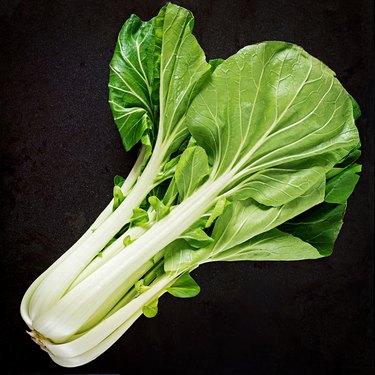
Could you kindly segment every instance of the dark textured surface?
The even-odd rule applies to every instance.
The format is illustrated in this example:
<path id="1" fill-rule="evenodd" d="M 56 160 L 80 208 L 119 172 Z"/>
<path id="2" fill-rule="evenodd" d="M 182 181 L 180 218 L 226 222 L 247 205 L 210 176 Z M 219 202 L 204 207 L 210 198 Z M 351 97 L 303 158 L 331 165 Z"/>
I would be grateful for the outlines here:
<path id="1" fill-rule="evenodd" d="M 124 153 L 107 104 L 108 65 L 120 26 L 133 12 L 148 20 L 163 5 L 163 1 L 33 1 L 1 0 L 0 5 L 0 70 L 2 201 L 1 273 L 2 277 L 1 328 L 2 332 L 0 372 L 4 374 L 59 373 L 247 374 L 258 375 L 330 374 L 355 375 L 373 374 L 373 200 L 373 128 L 374 124 L 373 63 L 373 6 L 371 0 L 281 1 L 178 1 L 194 13 L 196 20 L 195 34 L 209 58 L 229 56 L 242 46 L 260 41 L 278 39 L 297 43 L 330 66 L 347 89 L 360 103 L 363 113 L 359 123 L 363 147 L 362 161 L 364 169 L 359 185 L 350 201 L 344 227 L 336 244 L 334 255 L 327 259 L 294 263 L 248 263 L 212 264 L 197 270 L 196 277 L 202 288 L 201 294 L 193 300 L 181 300 L 165 297 L 160 304 L 160 314 L 154 319 L 141 318 L 122 339 L 96 361 L 78 369 L 61 369 L 24 334 L 25 326 L 18 313 L 21 297 L 30 283 L 77 239 L 101 211 L 111 197 L 112 179 L 115 174 L 125 174 L 131 169 L 135 153 Z"/>

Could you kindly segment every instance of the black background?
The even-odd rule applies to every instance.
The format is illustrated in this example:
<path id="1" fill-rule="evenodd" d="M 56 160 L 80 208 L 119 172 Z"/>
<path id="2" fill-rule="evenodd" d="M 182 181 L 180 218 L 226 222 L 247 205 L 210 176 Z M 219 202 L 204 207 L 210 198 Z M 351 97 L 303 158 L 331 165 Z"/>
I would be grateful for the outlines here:
<path id="1" fill-rule="evenodd" d="M 194 12 L 196 20 L 195 34 L 209 58 L 227 57 L 243 46 L 265 40 L 285 40 L 299 44 L 335 70 L 339 79 L 360 104 L 363 112 L 359 125 L 363 148 L 362 161 L 364 168 L 360 182 L 349 203 L 344 227 L 331 257 L 323 260 L 288 263 L 226 263 L 205 265 L 194 273 L 203 290 L 196 299 L 180 300 L 166 296 L 161 300 L 159 314 L 155 319 L 140 318 L 121 340 L 94 362 L 77 369 L 58 368 L 25 334 L 25 326 L 18 313 L 21 297 L 30 283 L 77 239 L 111 199 L 112 179 L 115 174 L 127 175 L 136 154 L 124 152 L 107 103 L 108 66 L 120 27 L 132 12 L 146 20 L 155 15 L 164 1 L 33 1 L 1 0 L 0 5 L 1 132 L 2 200 L 2 249 L 0 254 L 2 282 L 1 325 L 1 373 L 15 374 L 48 373 L 229 374 L 273 375 L 314 374 L 373 374 L 373 228 L 372 162 L 374 115 L 373 72 L 373 0 L 245 1 L 177 1 Z"/>

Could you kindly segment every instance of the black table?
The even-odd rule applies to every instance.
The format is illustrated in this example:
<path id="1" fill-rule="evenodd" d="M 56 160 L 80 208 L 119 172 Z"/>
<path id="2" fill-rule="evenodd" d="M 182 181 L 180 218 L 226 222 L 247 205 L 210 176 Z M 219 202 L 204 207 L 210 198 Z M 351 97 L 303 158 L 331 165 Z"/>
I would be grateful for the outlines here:
<path id="1" fill-rule="evenodd" d="M 25 326 L 18 313 L 20 300 L 28 285 L 78 238 L 111 199 L 113 175 L 126 175 L 135 159 L 135 152 L 124 152 L 107 103 L 108 66 L 120 26 L 134 12 L 146 20 L 156 14 L 164 1 L 33 1 L 1 0 L 0 4 L 1 138 L 3 183 L 2 188 L 2 230 L 1 271 L 2 277 L 1 374 L 99 373 L 144 374 L 221 374 L 281 375 L 318 374 L 364 375 L 373 373 L 373 251 L 372 247 L 373 221 L 373 157 L 374 101 L 373 6 L 371 0 L 343 0 L 309 1 L 286 0 L 178 1 L 194 13 L 196 20 L 195 34 L 209 58 L 227 57 L 243 46 L 265 40 L 285 40 L 299 44 L 333 69 L 344 86 L 360 103 L 363 114 L 358 124 L 363 144 L 363 173 L 359 184 L 349 203 L 344 227 L 331 257 L 323 260 L 289 263 L 224 263 L 207 265 L 196 271 L 195 276 L 202 288 L 201 295 L 188 301 L 166 296 L 161 299 L 159 315 L 154 319 L 141 318 L 122 339 L 96 361 L 77 369 L 63 369 L 54 364 L 25 334 Z"/>

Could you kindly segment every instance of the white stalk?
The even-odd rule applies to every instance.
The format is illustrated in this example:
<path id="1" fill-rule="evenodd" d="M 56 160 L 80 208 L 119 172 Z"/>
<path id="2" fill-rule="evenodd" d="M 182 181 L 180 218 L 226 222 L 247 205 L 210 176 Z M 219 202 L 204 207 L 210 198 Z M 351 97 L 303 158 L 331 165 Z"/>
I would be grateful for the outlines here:
<path id="1" fill-rule="evenodd" d="M 62 298 L 46 312 L 33 322 L 34 329 L 55 342 L 60 342 L 64 341 L 76 333 L 79 329 L 105 302 L 109 295 L 116 292 L 127 279 L 149 259 L 154 256 L 167 245 L 175 239 L 195 222 L 214 204 L 218 195 L 230 180 L 230 176 L 224 176 L 217 180 L 207 182 L 191 196 L 174 209 L 163 219 L 156 223 L 142 236 L 136 241 L 128 246 L 125 251 L 119 253 L 90 275 Z"/>
<path id="2" fill-rule="evenodd" d="M 61 344 L 53 344 L 46 340 L 43 343 L 47 349 L 52 359 L 58 364 L 65 367 L 74 367 L 82 365 L 91 361 L 97 357 L 105 351 L 119 339 L 129 328 L 142 313 L 142 307 L 165 293 L 167 289 L 179 275 L 175 274 L 165 274 L 157 279 L 153 284 L 151 288 L 105 319 L 83 335 L 69 342 Z"/>
<path id="3" fill-rule="evenodd" d="M 46 277 L 58 266 L 74 253 L 78 247 L 82 245 L 92 234 L 98 226 L 104 222 L 112 213 L 113 199 L 111 201 L 85 233 L 81 237 L 73 246 L 60 257 L 45 271 L 31 284 L 22 299 L 20 309 L 21 315 L 23 319 L 30 328 L 32 325 L 32 320 L 29 311 L 29 305 L 32 297 L 37 289 Z M 142 146 L 137 159 L 133 167 L 121 188 L 124 195 L 127 195 L 129 191 L 133 186 L 139 176 L 144 160 L 146 148 Z"/>
<path id="4" fill-rule="evenodd" d="M 136 226 L 129 229 L 124 233 L 114 242 L 112 244 L 102 251 L 101 255 L 94 258 L 82 272 L 78 276 L 74 281 L 70 287 L 68 291 L 72 289 L 76 286 L 83 280 L 115 255 L 120 251 L 124 250 L 124 246 L 123 241 L 128 236 L 132 239 L 130 240 L 135 240 L 145 233 L 149 228 L 145 226 Z M 156 215 L 154 211 L 149 215 L 151 223 L 154 219 Z"/>
<path id="5" fill-rule="evenodd" d="M 142 145 L 141 150 L 140 148 L 139 154 L 135 163 L 122 185 L 121 190 L 124 196 L 128 195 L 130 190 L 132 189 L 138 178 L 141 172 L 144 162 L 146 151 L 146 146 Z M 96 229 L 101 224 L 113 213 L 113 208 L 114 200 L 113 198 L 104 210 L 90 227 L 89 230 L 93 233 Z"/>
<path id="6" fill-rule="evenodd" d="M 108 242 L 129 220 L 132 214 L 134 208 L 138 207 L 153 185 L 153 182 L 160 169 L 163 153 L 157 150 L 155 145 L 155 150 L 143 172 L 132 189 L 118 208 L 83 242 L 65 257 L 63 262 L 59 262 L 52 273 L 48 273 L 34 292 L 29 303 L 29 313 L 32 321 L 45 312 L 61 298 L 74 280 L 78 275 L 104 247 Z"/>
<path id="7" fill-rule="evenodd" d="M 81 366 L 88 363 L 92 361 L 102 354 L 116 342 L 132 325 L 142 314 L 142 310 L 140 309 L 130 318 L 121 325 L 119 329 L 115 330 L 112 334 L 105 339 L 96 346 L 84 353 L 73 357 L 60 357 L 50 354 L 51 359 L 57 364 L 61 366 L 69 368 Z"/>
<path id="8" fill-rule="evenodd" d="M 94 312 L 94 314 L 82 325 L 77 333 L 80 334 L 86 332 L 107 316 L 111 315 L 115 311 L 118 309 L 118 305 L 124 300 L 129 302 L 129 293 L 138 280 L 142 278 L 152 270 L 164 256 L 164 252 L 161 251 L 151 259 L 148 260 L 127 279 L 113 294 L 109 295 L 106 300 L 100 308 Z M 134 298 L 134 294 L 132 297 Z"/>

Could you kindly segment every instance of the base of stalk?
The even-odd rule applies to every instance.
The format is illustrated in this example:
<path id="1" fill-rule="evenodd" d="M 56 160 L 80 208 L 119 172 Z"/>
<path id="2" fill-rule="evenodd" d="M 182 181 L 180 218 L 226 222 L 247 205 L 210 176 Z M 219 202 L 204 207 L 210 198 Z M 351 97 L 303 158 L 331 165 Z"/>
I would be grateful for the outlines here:
<path id="1" fill-rule="evenodd" d="M 34 330 L 30 331 L 26 331 L 26 332 L 36 344 L 40 346 L 41 349 L 49 353 L 49 351 L 45 344 L 46 341 L 50 341 L 47 339 L 42 335 L 38 332 Z"/>

